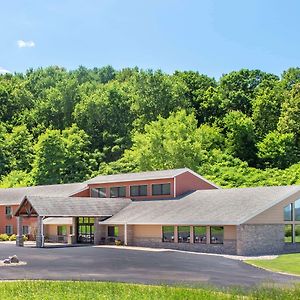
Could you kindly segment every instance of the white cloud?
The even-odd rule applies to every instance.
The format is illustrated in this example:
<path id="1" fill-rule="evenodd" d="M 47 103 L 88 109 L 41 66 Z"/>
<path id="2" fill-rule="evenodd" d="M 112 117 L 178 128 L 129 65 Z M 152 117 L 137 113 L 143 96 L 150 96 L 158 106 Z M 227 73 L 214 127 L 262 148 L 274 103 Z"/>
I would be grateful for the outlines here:
<path id="1" fill-rule="evenodd" d="M 18 47 L 21 48 L 30 48 L 35 47 L 35 45 L 34 41 L 31 40 L 27 41 L 22 40 L 18 40 L 17 43 Z"/>
<path id="2" fill-rule="evenodd" d="M 0 68 L 0 75 L 8 73 L 12 73 L 11 72 L 1 67 Z"/>

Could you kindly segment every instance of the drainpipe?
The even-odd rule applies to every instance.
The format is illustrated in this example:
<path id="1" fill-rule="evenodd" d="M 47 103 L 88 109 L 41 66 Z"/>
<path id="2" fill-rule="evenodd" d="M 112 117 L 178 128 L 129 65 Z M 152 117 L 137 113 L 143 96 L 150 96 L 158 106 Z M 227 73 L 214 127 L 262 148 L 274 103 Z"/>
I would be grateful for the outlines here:
<path id="1" fill-rule="evenodd" d="M 41 246 L 44 247 L 44 240 L 45 242 L 44 235 L 44 226 L 43 221 L 45 218 L 46 217 L 42 217 L 41 222 L 41 238 L 42 238 L 41 242 Z"/>
<path id="2" fill-rule="evenodd" d="M 127 242 L 127 223 L 125 223 L 124 226 L 124 244 L 126 247 L 128 243 Z"/>
<path id="3" fill-rule="evenodd" d="M 176 194 L 176 177 L 174 177 L 174 197 L 175 199 L 177 195 Z"/>

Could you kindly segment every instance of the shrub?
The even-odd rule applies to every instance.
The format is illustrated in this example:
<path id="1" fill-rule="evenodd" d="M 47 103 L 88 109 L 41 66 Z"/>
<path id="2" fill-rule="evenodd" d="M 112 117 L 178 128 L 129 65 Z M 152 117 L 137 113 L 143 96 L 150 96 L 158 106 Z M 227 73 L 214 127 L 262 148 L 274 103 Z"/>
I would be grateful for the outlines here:
<path id="1" fill-rule="evenodd" d="M 121 240 L 115 240 L 115 245 L 117 246 L 121 246 L 123 244 Z"/>
<path id="2" fill-rule="evenodd" d="M 8 241 L 9 240 L 9 236 L 6 234 L 0 234 L 0 241 Z"/>
<path id="3" fill-rule="evenodd" d="M 9 241 L 16 241 L 16 236 L 17 235 L 13 234 L 9 237 Z"/>
<path id="4" fill-rule="evenodd" d="M 28 236 L 27 235 L 23 235 L 23 241 L 28 241 Z"/>

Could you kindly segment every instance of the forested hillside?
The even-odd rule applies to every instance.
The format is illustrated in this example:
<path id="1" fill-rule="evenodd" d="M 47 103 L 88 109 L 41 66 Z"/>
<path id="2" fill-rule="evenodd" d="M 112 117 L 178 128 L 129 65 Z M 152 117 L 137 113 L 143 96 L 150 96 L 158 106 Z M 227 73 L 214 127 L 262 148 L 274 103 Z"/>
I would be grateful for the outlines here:
<path id="1" fill-rule="evenodd" d="M 223 75 L 219 80 L 192 71 L 176 72 L 171 75 L 158 71 L 146 71 L 135 68 L 116 70 L 108 66 L 101 68 L 88 69 L 82 66 L 72 72 L 59 67 L 42 68 L 28 71 L 24 74 L 6 74 L 0 76 L 0 165 L 1 187 L 77 182 L 99 174 L 189 167 L 223 187 L 269 185 L 300 184 L 300 68 L 291 68 L 284 72 L 281 77 L 258 70 L 242 70 Z"/>

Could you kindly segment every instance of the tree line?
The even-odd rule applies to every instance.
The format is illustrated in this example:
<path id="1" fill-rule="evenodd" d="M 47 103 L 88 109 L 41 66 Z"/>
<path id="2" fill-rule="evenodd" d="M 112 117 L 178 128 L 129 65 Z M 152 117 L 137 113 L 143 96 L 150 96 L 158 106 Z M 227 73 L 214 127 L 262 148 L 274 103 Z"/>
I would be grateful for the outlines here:
<path id="1" fill-rule="evenodd" d="M 258 70 L 243 69 L 225 74 L 218 80 L 194 71 L 177 71 L 172 74 L 167 74 L 159 70 L 143 70 L 136 68 L 115 69 L 110 66 L 89 69 L 82 66 L 70 71 L 60 67 L 52 66 L 47 68 L 31 69 L 24 73 L 0 75 L 0 187 L 6 187 L 75 182 L 82 181 L 94 175 L 173 168 L 188 167 L 224 187 L 295 184 L 300 182 L 300 68 L 290 68 L 278 76 Z"/>

